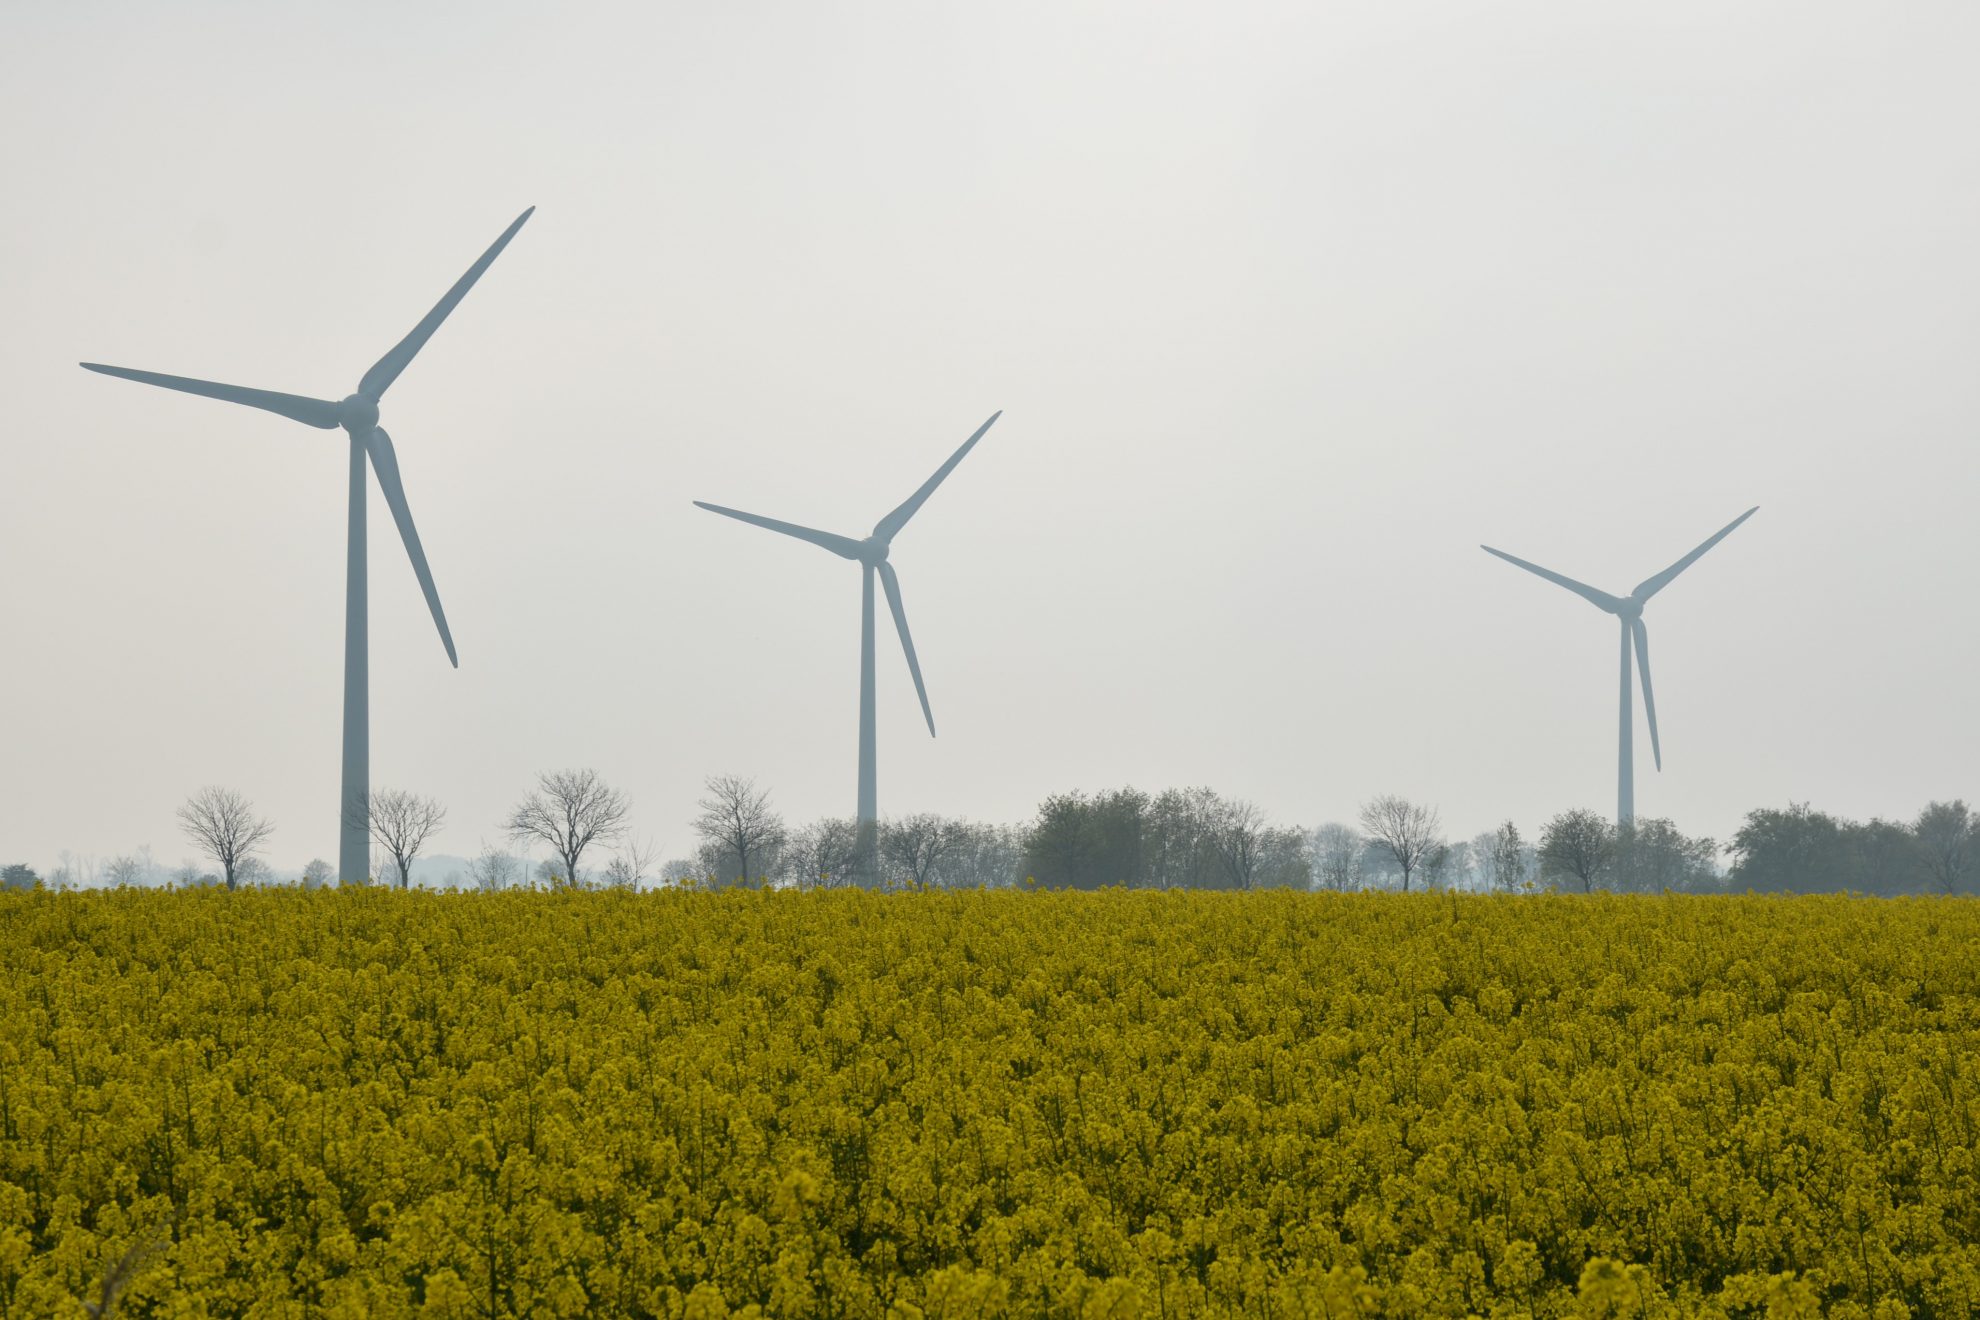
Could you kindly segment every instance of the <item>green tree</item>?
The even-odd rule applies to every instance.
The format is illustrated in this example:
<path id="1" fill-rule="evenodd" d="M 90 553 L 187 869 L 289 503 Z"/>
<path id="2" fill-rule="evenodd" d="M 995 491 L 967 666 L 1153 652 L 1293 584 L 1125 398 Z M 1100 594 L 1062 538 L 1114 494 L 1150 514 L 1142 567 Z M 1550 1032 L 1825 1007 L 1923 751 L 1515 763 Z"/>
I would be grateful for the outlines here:
<path id="1" fill-rule="evenodd" d="M 1043 887 L 1093 889 L 1114 884 L 1136 886 L 1145 882 L 1145 829 L 1149 797 L 1131 787 L 1090 797 L 1076 792 L 1052 796 L 1043 803 L 1025 841 L 1026 872 Z"/>
<path id="2" fill-rule="evenodd" d="M 1933 802 L 1921 811 L 1913 828 L 1924 866 L 1935 888 L 1949 895 L 1965 892 L 1976 870 L 1980 868 L 1980 822 L 1962 799 L 1949 802 Z"/>
<path id="3" fill-rule="evenodd" d="M 1638 819 L 1616 830 L 1610 887 L 1623 892 L 1694 892 L 1716 888 L 1719 879 L 1715 862 L 1720 849 L 1713 839 L 1685 837 L 1668 818 Z"/>
<path id="4" fill-rule="evenodd" d="M 1541 877 L 1559 889 L 1578 885 L 1583 892 L 1592 892 L 1599 882 L 1605 883 L 1616 849 L 1616 830 L 1603 815 L 1586 809 L 1574 809 L 1557 815 L 1543 828 L 1539 850 Z"/>

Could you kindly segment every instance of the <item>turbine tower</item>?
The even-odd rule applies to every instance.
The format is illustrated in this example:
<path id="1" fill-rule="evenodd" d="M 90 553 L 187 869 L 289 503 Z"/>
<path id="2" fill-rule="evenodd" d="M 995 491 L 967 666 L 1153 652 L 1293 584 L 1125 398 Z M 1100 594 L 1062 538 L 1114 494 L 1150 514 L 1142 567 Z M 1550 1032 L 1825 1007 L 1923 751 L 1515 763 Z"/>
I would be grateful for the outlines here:
<path id="1" fill-rule="evenodd" d="M 888 560 L 890 542 L 1001 415 L 1001 410 L 987 419 L 917 491 L 875 525 L 871 536 L 856 539 L 696 500 L 697 507 L 804 540 L 861 564 L 863 581 L 860 682 L 857 832 L 858 880 L 868 883 L 875 874 L 877 817 L 875 682 L 875 618 L 874 581 L 877 574 L 884 589 L 931 737 L 935 732 L 930 706 L 906 619 L 897 575 Z"/>
<path id="2" fill-rule="evenodd" d="M 79 364 L 95 372 L 257 408 L 324 430 L 342 428 L 349 436 L 349 485 L 342 784 L 339 817 L 339 881 L 362 882 L 369 876 L 369 799 L 366 468 L 369 463 L 396 523 L 450 662 L 458 668 L 456 651 L 406 499 L 392 440 L 379 424 L 379 400 L 532 214 L 532 206 L 514 221 L 406 337 L 366 372 L 354 392 L 338 402 L 93 363 Z"/>
<path id="3" fill-rule="evenodd" d="M 1648 653 L 1647 630 L 1641 615 L 1646 603 L 1695 561 L 1758 510 L 1755 505 L 1669 567 L 1638 584 L 1628 597 L 1617 597 L 1494 548 L 1481 546 L 1489 553 L 1574 592 L 1620 621 L 1619 765 L 1618 825 L 1627 825 L 1633 821 L 1633 736 L 1632 649 L 1641 675 L 1647 720 L 1657 767 L 1661 771 L 1661 754 Z"/>

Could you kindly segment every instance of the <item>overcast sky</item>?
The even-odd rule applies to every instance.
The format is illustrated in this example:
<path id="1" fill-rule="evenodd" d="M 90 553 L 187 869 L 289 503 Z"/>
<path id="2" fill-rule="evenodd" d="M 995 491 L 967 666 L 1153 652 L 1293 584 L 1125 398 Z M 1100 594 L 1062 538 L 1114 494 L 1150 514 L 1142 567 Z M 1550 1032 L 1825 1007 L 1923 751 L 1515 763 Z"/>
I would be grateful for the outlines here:
<path id="1" fill-rule="evenodd" d="M 0 24 L 0 391 L 8 401 L 0 489 L 0 862 L 152 849 L 167 864 L 190 854 L 172 811 L 201 784 L 237 786 L 276 820 L 275 865 L 336 856 L 347 441 L 267 414 L 81 372 L 84 359 L 340 398 L 526 205 L 539 211 L 391 392 L 384 414 L 462 661 L 450 669 L 381 498 L 371 499 L 372 782 L 433 793 L 452 811 L 438 850 L 471 854 L 543 768 L 590 765 L 631 794 L 637 831 L 680 856 L 704 775 L 752 773 L 796 819 L 854 808 L 859 569 L 821 550 L 696 510 L 696 497 L 861 537 L 996 408 L 1005 415 L 893 545 L 941 737 L 929 739 L 883 609 L 879 658 L 880 808 L 1020 821 L 1054 790 L 1205 783 L 1310 826 L 1390 791 L 1437 803 L 1453 836 L 1615 800 L 1616 625 L 1581 600 L 1480 552 L 1483 541 L 1621 594 L 1753 504 L 1762 507 L 1647 610 L 1666 763 L 1653 771 L 1639 708 L 1637 810 L 1723 838 L 1750 808 L 1802 800 L 1852 816 L 1908 816 L 1929 798 L 1980 794 L 1980 459 L 1980 9 L 1969 4 L 719 5 L 9 4 Z"/>

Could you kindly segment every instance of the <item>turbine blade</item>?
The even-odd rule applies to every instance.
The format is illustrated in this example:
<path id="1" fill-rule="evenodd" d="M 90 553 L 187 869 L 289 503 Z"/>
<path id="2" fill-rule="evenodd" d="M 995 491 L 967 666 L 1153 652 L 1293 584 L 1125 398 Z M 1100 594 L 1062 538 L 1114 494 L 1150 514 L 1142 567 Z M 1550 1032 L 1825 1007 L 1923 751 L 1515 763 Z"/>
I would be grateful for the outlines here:
<path id="1" fill-rule="evenodd" d="M 1001 410 L 991 415 L 931 477 L 906 501 L 876 524 L 873 535 L 888 543 L 908 521 L 963 458 L 1001 416 Z"/>
<path id="2" fill-rule="evenodd" d="M 1578 594 L 1605 611 L 1615 613 L 1621 605 L 1619 598 L 1572 579 L 1488 546 L 1480 546 L 1487 552 Z"/>
<path id="3" fill-rule="evenodd" d="M 693 501 L 697 507 L 804 540 L 827 549 L 843 557 L 856 560 L 860 557 L 861 543 L 848 537 L 700 501 Z"/>
<path id="4" fill-rule="evenodd" d="M 1645 708 L 1653 749 L 1653 755 L 1657 769 L 1661 771 L 1661 754 L 1655 703 L 1648 656 L 1647 627 L 1639 615 L 1630 622 L 1638 669 L 1641 679 Z"/>
<path id="5" fill-rule="evenodd" d="M 1632 595 L 1640 601 L 1647 601 L 1707 551 L 1758 510 L 1756 506 L 1742 514 L 1671 566 L 1639 584 Z"/>
<path id="6" fill-rule="evenodd" d="M 910 635 L 896 573 L 891 565 L 883 560 L 878 566 L 881 579 L 897 628 L 931 736 L 935 736 L 935 729 L 922 675 Z"/>
<path id="7" fill-rule="evenodd" d="M 94 363 L 78 364 L 90 371 L 183 392 L 240 404 L 272 412 L 320 429 L 333 429 L 340 425 L 341 409 L 340 403 L 307 397 Z"/>
<path id="8" fill-rule="evenodd" d="M 456 649 L 407 502 L 393 444 L 384 428 L 374 428 L 367 437 L 367 448 L 380 488 L 397 525 L 421 588 L 451 663 L 458 669 Z"/>
<path id="9" fill-rule="evenodd" d="M 521 214 L 450 289 L 419 324 L 397 345 L 366 372 L 356 391 L 376 403 L 533 213 L 533 205 Z"/>

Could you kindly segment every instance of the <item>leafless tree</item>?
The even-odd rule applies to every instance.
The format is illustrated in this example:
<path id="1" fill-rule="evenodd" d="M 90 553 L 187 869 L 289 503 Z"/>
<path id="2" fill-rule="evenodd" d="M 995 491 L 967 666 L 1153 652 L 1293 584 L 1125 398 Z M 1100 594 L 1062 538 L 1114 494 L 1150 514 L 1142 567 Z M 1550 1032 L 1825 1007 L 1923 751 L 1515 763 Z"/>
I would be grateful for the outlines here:
<path id="1" fill-rule="evenodd" d="M 132 887 L 140 885 L 144 882 L 147 867 L 139 857 L 127 854 L 113 858 L 104 868 L 104 879 L 110 885 L 116 887 Z"/>
<path id="2" fill-rule="evenodd" d="M 1439 812 L 1434 808 L 1413 803 L 1397 795 L 1388 794 L 1377 797 L 1363 806 L 1360 815 L 1361 826 L 1373 844 L 1392 859 L 1401 874 L 1403 892 L 1408 892 L 1413 874 L 1420 869 L 1432 851 L 1441 845 Z"/>
<path id="3" fill-rule="evenodd" d="M 1322 888 L 1335 891 L 1357 890 L 1362 884 L 1361 860 L 1365 846 L 1363 838 L 1349 826 L 1331 822 L 1314 831 L 1312 845 L 1318 882 Z"/>
<path id="4" fill-rule="evenodd" d="M 958 823 L 930 813 L 921 813 L 883 823 L 878 839 L 884 874 L 888 873 L 904 887 L 911 889 L 927 889 L 935 884 L 951 854 L 957 850 L 962 840 Z"/>
<path id="5" fill-rule="evenodd" d="M 77 855 L 64 848 L 58 854 L 58 865 L 48 878 L 48 887 L 58 891 L 94 887 L 97 875 L 97 861 L 92 855 Z"/>
<path id="6" fill-rule="evenodd" d="M 1253 874 L 1254 888 L 1274 888 L 1311 889 L 1314 881 L 1313 857 L 1307 831 L 1297 827 L 1270 827 L 1263 832 L 1258 849 L 1258 861 Z"/>
<path id="7" fill-rule="evenodd" d="M 660 871 L 660 882 L 671 887 L 692 888 L 698 884 L 701 878 L 701 870 L 693 859 L 675 858 L 664 863 Z"/>
<path id="8" fill-rule="evenodd" d="M 210 786 L 201 790 L 177 810 L 183 832 L 222 868 L 226 888 L 236 889 L 241 867 L 273 833 L 273 822 L 258 817 L 245 796 L 231 790 Z"/>
<path id="9" fill-rule="evenodd" d="M 538 840 L 548 845 L 565 866 L 564 882 L 574 885 L 579 883 L 579 864 L 584 851 L 594 843 L 621 835 L 630 806 L 624 795 L 606 785 L 592 769 L 549 772 L 539 776 L 538 789 L 513 810 L 507 828 L 511 836 L 519 840 Z"/>
<path id="10" fill-rule="evenodd" d="M 784 819 L 770 806 L 769 790 L 759 789 L 751 778 L 733 775 L 718 775 L 705 780 L 706 796 L 697 802 L 701 810 L 693 825 L 712 861 L 734 875 L 715 873 L 718 882 L 735 878 L 744 883 L 767 877 L 773 858 L 786 840 Z"/>
<path id="11" fill-rule="evenodd" d="M 1542 832 L 1539 855 L 1543 877 L 1559 886 L 1571 879 L 1585 892 L 1591 892 L 1609 867 L 1616 849 L 1616 829 L 1604 815 L 1585 809 L 1575 809 L 1560 814 L 1548 822 Z"/>
<path id="12" fill-rule="evenodd" d="M 1949 802 L 1933 802 L 1921 811 L 1912 829 L 1933 880 L 1940 890 L 1949 895 L 1962 892 L 1968 879 L 1980 866 L 1980 821 L 1962 799 Z"/>
<path id="13" fill-rule="evenodd" d="M 491 892 L 507 889 L 516 883 L 522 872 L 521 862 L 512 854 L 484 843 L 481 853 L 468 864 L 469 880 L 480 890 Z"/>
<path id="14" fill-rule="evenodd" d="M 954 822 L 956 840 L 942 866 L 945 884 L 954 888 L 983 889 L 1012 887 L 1021 881 L 1024 850 L 1023 831 L 1015 826 Z"/>
<path id="15" fill-rule="evenodd" d="M 389 857 L 400 888 L 408 888 L 413 863 L 431 837 L 445 824 L 447 811 L 437 800 L 400 789 L 375 790 L 352 806 L 355 819 L 367 822 L 371 838 Z"/>
<path id="16" fill-rule="evenodd" d="M 811 823 L 795 833 L 787 845 L 788 869 L 800 888 L 841 887 L 851 884 L 857 863 L 859 842 L 857 822 L 850 818 L 831 818 L 827 817 Z"/>
<path id="17" fill-rule="evenodd" d="M 1214 839 L 1225 802 L 1207 786 L 1165 790 L 1148 803 L 1145 814 L 1144 843 L 1147 879 L 1152 887 L 1163 889 L 1211 886 L 1217 882 L 1223 863 Z"/>
<path id="18" fill-rule="evenodd" d="M 1489 887 L 1502 892 L 1521 892 L 1526 889 L 1529 871 L 1526 846 L 1515 823 L 1507 819 L 1490 836 L 1481 836 L 1481 840 L 1489 840 L 1489 844 L 1480 854 L 1486 861 Z"/>
<path id="19" fill-rule="evenodd" d="M 653 874 L 657 859 L 657 855 L 650 840 L 643 842 L 635 838 L 628 838 L 607 866 L 605 876 L 607 886 L 638 891 L 649 875 Z"/>
<path id="20" fill-rule="evenodd" d="M 311 890 L 319 889 L 331 886 L 335 880 L 335 870 L 327 860 L 320 858 L 313 858 L 303 869 L 301 877 L 303 888 Z"/>
<path id="21" fill-rule="evenodd" d="M 1262 811 L 1249 801 L 1218 798 L 1210 815 L 1207 841 L 1219 863 L 1225 882 L 1235 888 L 1248 890 L 1254 887 L 1267 827 Z"/>

